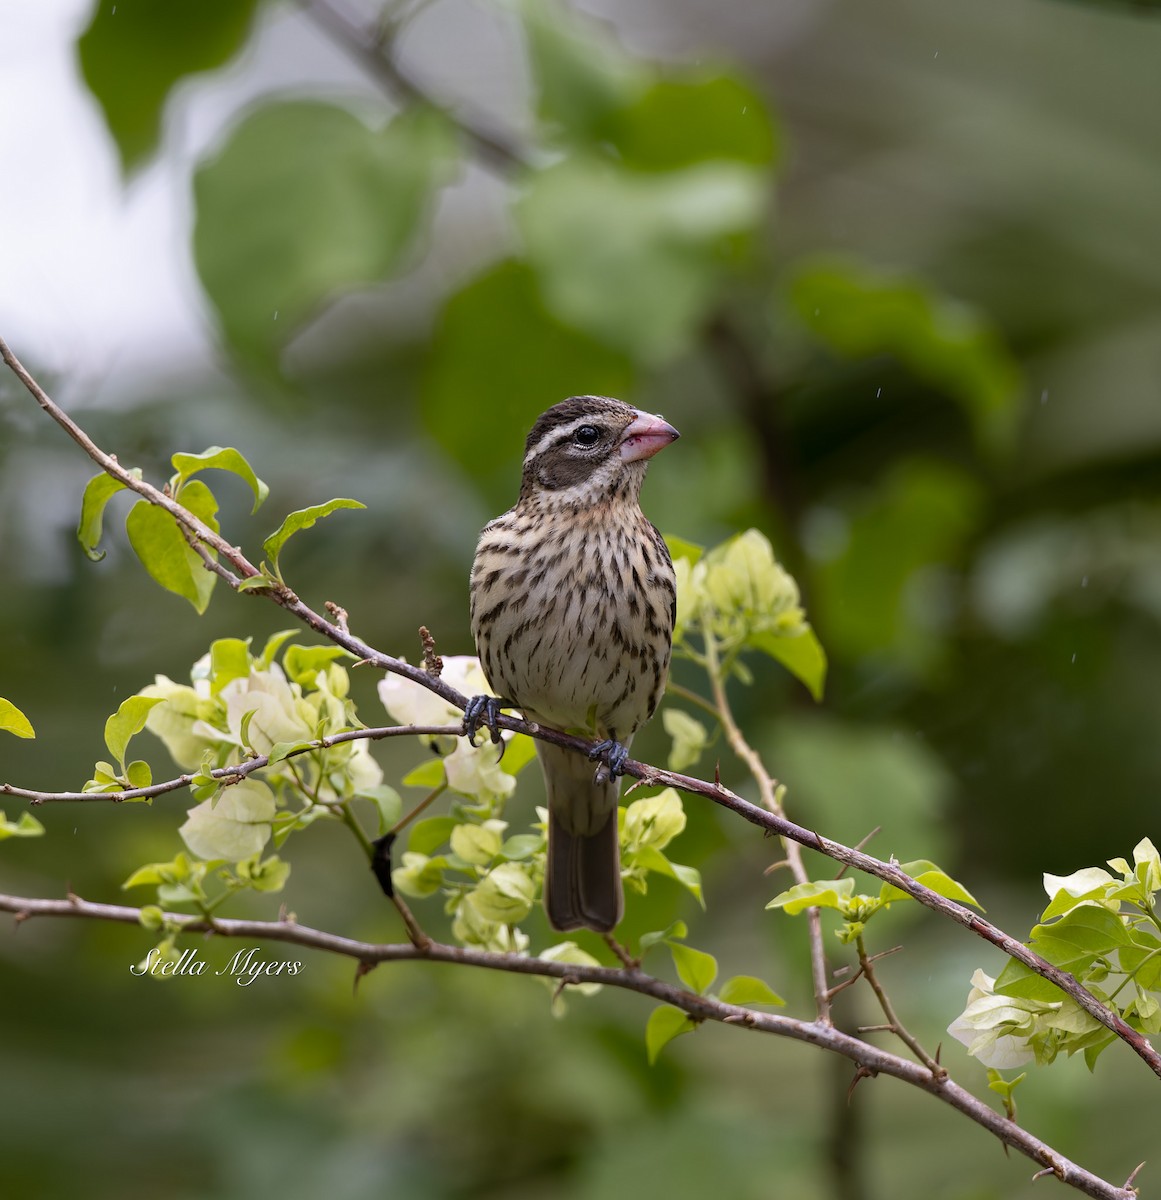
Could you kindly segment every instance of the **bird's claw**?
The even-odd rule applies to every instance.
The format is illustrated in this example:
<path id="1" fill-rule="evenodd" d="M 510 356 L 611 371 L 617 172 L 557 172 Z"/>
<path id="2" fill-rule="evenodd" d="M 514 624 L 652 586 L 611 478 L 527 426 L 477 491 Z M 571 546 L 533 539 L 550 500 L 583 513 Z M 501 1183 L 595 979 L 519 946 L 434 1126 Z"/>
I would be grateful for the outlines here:
<path id="1" fill-rule="evenodd" d="M 596 744 L 589 752 L 588 757 L 592 760 L 600 760 L 601 764 L 596 773 L 595 782 L 600 783 L 609 782 L 624 774 L 625 765 L 629 758 L 629 751 L 626 746 L 614 740 L 608 739 Z"/>
<path id="2" fill-rule="evenodd" d="M 463 735 L 467 737 L 473 748 L 477 746 L 475 739 L 482 726 L 487 728 L 492 742 L 501 745 L 501 757 L 506 744 L 502 739 L 498 721 L 504 702 L 498 697 L 480 694 L 470 698 L 464 710 L 463 727 Z"/>

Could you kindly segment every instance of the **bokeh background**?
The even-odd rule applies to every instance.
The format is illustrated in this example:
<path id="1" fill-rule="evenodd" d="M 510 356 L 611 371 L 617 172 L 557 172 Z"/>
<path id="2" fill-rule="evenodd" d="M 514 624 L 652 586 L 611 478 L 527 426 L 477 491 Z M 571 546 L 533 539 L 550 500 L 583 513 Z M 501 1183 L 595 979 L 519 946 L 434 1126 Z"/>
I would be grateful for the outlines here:
<path id="1" fill-rule="evenodd" d="M 290 510 L 343 494 L 367 503 L 296 539 L 282 565 L 310 602 L 339 601 L 371 643 L 415 657 L 422 622 L 445 653 L 468 652 L 466 575 L 479 525 L 513 501 L 523 434 L 538 411 L 570 392 L 609 392 L 666 415 L 685 435 L 652 469 L 644 504 L 661 529 L 705 544 L 756 524 L 797 577 L 832 666 L 821 707 L 771 663 L 736 698 L 741 720 L 788 789 L 791 815 L 851 843 L 879 825 L 872 852 L 935 859 L 969 886 L 1000 925 L 1023 934 L 1043 907 L 1040 872 L 1068 873 L 1156 839 L 1161 760 L 1161 17 L 1153 4 L 927 0 L 682 0 L 364 3 L 3 1 L 0 52 L 0 334 L 104 447 L 162 479 L 172 451 L 237 445 L 272 488 L 267 508 L 251 518 L 243 485 L 222 484 L 228 536 L 252 547 Z M 570 1197 L 1004 1198 L 1031 1194 L 1031 1169 L 944 1107 L 887 1079 L 862 1083 L 848 1104 L 848 1064 L 723 1027 L 701 1029 L 646 1066 L 639 997 L 576 999 L 558 1022 L 539 983 L 439 967 L 380 967 L 353 993 L 349 966 L 305 953 L 305 972 L 238 988 L 226 978 L 148 981 L 128 973 L 150 942 L 143 930 L 39 921 L 0 930 L 0 1177 L 5 1195 L 28 1197 Z M 111 508 L 104 561 L 88 563 L 72 533 L 90 465 L 9 377 L 0 378 L 0 687 L 37 725 L 36 742 L 0 741 L 0 779 L 27 786 L 73 789 L 89 776 L 107 714 L 160 671 L 180 680 L 215 636 L 264 636 L 286 623 L 255 599 L 217 595 L 203 618 L 145 578 Z M 755 832 L 693 802 L 676 857 L 703 870 L 708 912 L 663 880 L 629 910 L 630 936 L 681 916 L 726 970 L 762 974 L 804 1014 L 809 993 L 801 928 L 762 907 L 781 884 L 762 875 L 774 852 Z M 133 867 L 174 854 L 182 800 L 153 807 L 43 807 L 48 836 L 0 847 L 0 891 L 117 901 Z M 1143 1065 L 1115 1046 L 1090 1077 L 1079 1062 L 1035 1071 L 1017 1092 L 1024 1124 L 1116 1183 L 1155 1148 L 1158 1104 Z M 906 944 L 881 970 L 902 1015 L 963 1081 L 983 1089 L 983 1070 L 944 1036 L 976 966 L 998 971 L 1000 957 L 962 930 L 893 909 L 880 936 Z M 286 903 L 310 924 L 384 941 L 400 931 L 340 831 L 317 827 L 295 847 Z M 391 779 L 416 763 L 417 746 L 376 749 Z M 866 999 L 846 992 L 842 1021 L 874 1020 Z M 512 808 L 530 813 L 541 784 L 528 773 Z M 660 727 L 639 738 L 643 758 L 665 757 Z"/>

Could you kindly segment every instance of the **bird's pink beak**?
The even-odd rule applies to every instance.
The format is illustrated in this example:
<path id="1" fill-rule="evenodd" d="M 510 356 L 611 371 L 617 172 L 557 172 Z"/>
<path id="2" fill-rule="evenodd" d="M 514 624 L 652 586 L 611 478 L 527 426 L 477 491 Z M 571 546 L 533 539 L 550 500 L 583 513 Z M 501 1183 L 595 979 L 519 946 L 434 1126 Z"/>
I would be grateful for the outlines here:
<path id="1" fill-rule="evenodd" d="M 679 432 L 659 416 L 638 412 L 636 419 L 625 429 L 620 444 L 620 457 L 627 462 L 648 459 L 670 444 L 680 436 Z"/>

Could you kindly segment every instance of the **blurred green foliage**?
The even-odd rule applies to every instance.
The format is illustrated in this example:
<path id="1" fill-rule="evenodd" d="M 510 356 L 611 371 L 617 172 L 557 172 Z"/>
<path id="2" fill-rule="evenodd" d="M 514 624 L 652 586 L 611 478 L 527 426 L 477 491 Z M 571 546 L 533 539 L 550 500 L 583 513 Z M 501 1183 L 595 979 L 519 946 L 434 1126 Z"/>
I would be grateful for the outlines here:
<path id="1" fill-rule="evenodd" d="M 1006 928 L 1027 929 L 1042 902 L 1024 889 L 1154 837 L 1161 629 L 1161 422 L 1155 389 L 1161 250 L 1157 232 L 1161 27 L 1133 4 L 856 4 L 815 7 L 799 28 L 739 1 L 684 30 L 675 11 L 661 31 L 689 49 L 660 64 L 621 47 L 610 29 L 555 3 L 504 8 L 530 86 L 523 153 L 481 183 L 467 105 L 403 91 L 266 92 L 238 113 L 194 177 L 193 257 L 233 373 L 127 380 L 117 409 L 84 414 L 95 440 L 163 480 L 172 451 L 228 442 L 244 452 L 278 500 L 255 518 L 245 482 L 217 490 L 226 536 L 255 552 L 283 514 L 351 494 L 369 511 L 293 540 L 281 569 L 303 595 L 340 602 L 367 641 L 415 657 L 417 625 L 432 627 L 444 653 L 468 652 L 466 576 L 477 528 L 515 499 L 524 431 L 541 409 L 570 392 L 611 393 L 665 413 L 685 436 L 651 473 L 644 507 L 663 530 L 709 545 L 750 524 L 765 528 L 796 577 L 829 662 L 827 703 L 819 712 L 777 664 L 757 662 L 737 713 L 789 790 L 790 815 L 850 842 L 881 826 L 871 851 L 940 861 Z M 720 1028 L 678 1041 L 648 1068 L 637 997 L 575 999 L 562 1025 L 541 986 L 435 968 L 382 966 L 351 995 L 350 968 L 314 955 L 295 979 L 151 981 L 129 975 L 150 939 L 144 930 L 33 923 L 0 940 L 8 1029 L 1 1089 L 5 1186 L 35 1200 L 137 1196 L 433 1197 L 772 1194 L 818 1197 L 1035 1195 L 1020 1164 L 978 1154 L 979 1137 L 920 1095 L 865 1081 L 846 1105 L 849 1071 L 803 1049 Z M 6 379 L 0 382 L 0 539 L 8 572 L 0 597 L 0 690 L 35 725 L 38 740 L 0 742 L 0 779 L 43 788 L 78 788 L 102 752 L 101 721 L 160 671 L 179 677 L 214 638 L 274 634 L 281 614 L 252 598 L 215 596 L 201 619 L 146 581 L 120 526 L 127 498 L 109 496 L 107 559 L 90 565 L 73 539 L 88 467 Z M 78 43 L 79 63 L 125 170 L 145 171 L 164 136 L 173 88 L 215 87 L 208 69 L 247 61 L 267 21 L 291 19 L 274 3 L 100 1 Z M 683 918 L 722 969 L 768 977 L 797 1012 L 809 997 L 801 930 L 764 911 L 772 846 L 692 802 L 679 852 L 703 877 L 706 915 L 676 882 L 659 878 L 631 916 L 630 937 Z M 112 899 L 135 863 L 168 859 L 180 804 L 40 808 L 47 837 L 8 837 L 0 859 L 5 891 Z M 1147 1079 L 1110 1051 L 1091 1080 L 1077 1062 L 1020 1085 L 1020 1121 L 1094 1169 L 1122 1179 L 1149 1142 Z M 922 1040 L 937 1043 L 983 957 L 972 939 L 900 911 L 907 950 L 882 967 L 892 997 Z M 321 836 L 295 862 L 284 898 L 302 920 L 378 941 L 399 936 L 369 873 L 353 872 L 346 840 Z M 375 748 L 390 780 L 414 766 L 414 746 Z M 634 747 L 662 762 L 669 742 L 657 721 Z M 965 1080 L 975 1067 L 953 1046 L 943 1059 Z M 353 672 L 362 710 L 372 711 L 374 683 Z M 539 784 L 528 771 L 514 805 L 536 803 Z M 735 17 L 779 37 L 738 36 Z M 843 1020 L 868 1019 L 851 989 Z M 500 191 L 500 234 L 484 218 Z"/>

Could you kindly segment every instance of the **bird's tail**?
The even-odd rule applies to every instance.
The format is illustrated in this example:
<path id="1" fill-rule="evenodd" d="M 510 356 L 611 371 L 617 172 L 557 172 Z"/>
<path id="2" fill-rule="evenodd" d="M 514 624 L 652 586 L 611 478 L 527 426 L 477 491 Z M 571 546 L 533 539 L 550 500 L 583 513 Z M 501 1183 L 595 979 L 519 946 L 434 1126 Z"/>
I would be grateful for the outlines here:
<path id="1" fill-rule="evenodd" d="M 619 780 L 598 785 L 594 782 L 595 764 L 577 753 L 539 741 L 537 750 L 545 776 L 549 808 L 547 860 L 543 900 L 551 926 L 563 932 L 583 927 L 600 932 L 610 932 L 621 920 L 623 909 L 617 814 Z"/>

